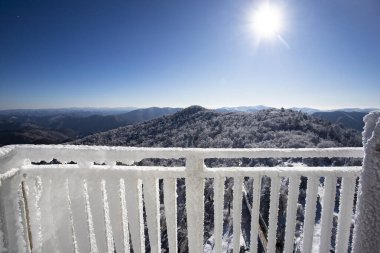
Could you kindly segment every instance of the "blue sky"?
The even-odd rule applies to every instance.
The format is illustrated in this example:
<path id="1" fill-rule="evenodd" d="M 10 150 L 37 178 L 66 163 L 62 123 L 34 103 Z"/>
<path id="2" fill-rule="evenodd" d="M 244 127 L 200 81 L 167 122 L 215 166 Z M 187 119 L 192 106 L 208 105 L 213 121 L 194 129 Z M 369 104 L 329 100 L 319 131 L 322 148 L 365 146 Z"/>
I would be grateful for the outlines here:
<path id="1" fill-rule="evenodd" d="M 0 109 L 21 108 L 30 108 L 154 106 L 186 106 L 197 104 L 207 107 L 256 105 L 261 104 L 278 107 L 303 106 L 321 108 L 364 107 L 380 107 L 380 0 L 340 0 L 270 1 L 282 10 L 284 24 L 280 34 L 288 46 L 277 38 L 258 41 L 258 37 L 249 26 L 252 14 L 263 1 L 243 0 L 168 0 L 73 1 L 0 0 Z"/>

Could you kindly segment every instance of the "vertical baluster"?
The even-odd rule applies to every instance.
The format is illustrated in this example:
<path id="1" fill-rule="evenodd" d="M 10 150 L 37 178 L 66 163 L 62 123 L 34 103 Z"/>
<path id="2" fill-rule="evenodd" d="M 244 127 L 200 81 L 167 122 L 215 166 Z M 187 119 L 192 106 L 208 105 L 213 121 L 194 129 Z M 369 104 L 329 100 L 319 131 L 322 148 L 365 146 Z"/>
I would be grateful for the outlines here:
<path id="1" fill-rule="evenodd" d="M 30 250 L 30 252 L 33 252 L 34 244 L 36 240 L 37 232 L 38 230 L 35 225 L 35 221 L 31 220 L 36 218 L 33 217 L 35 214 L 34 204 L 35 198 L 32 197 L 33 191 L 32 194 L 30 189 L 34 190 L 33 189 L 33 182 L 36 178 L 29 176 L 26 178 L 21 182 L 21 186 L 24 199 L 25 211 L 26 218 L 27 224 L 27 230 L 29 243 L 28 247 Z M 11 228 L 11 231 L 15 229 Z M 15 227 L 13 223 L 12 225 L 14 227 Z M 10 203 L 11 205 L 12 207 L 12 203 Z M 29 186 L 32 185 L 32 187 Z M 10 229 L 10 227 L 7 228 Z"/>
<path id="2" fill-rule="evenodd" d="M 102 208 L 94 208 L 94 206 L 99 205 L 101 206 L 102 201 L 103 200 L 92 196 L 99 195 L 99 184 L 98 180 L 95 180 L 94 185 L 96 187 L 91 187 L 92 180 L 83 180 L 83 191 L 84 197 L 87 222 L 89 239 L 90 241 L 90 252 L 99 252 L 98 248 L 97 241 L 99 241 L 99 245 L 101 245 L 103 240 L 103 224 L 102 219 L 104 222 L 104 216 L 101 215 L 97 216 L 96 214 L 97 212 L 101 213 Z M 95 227 L 98 227 L 101 229 L 95 235 Z M 91 205 L 93 205 L 93 210 L 91 210 Z M 93 217 L 93 212 L 95 215 L 95 220 Z M 99 240 L 95 240 L 97 235 Z M 91 196 L 91 202 L 90 199 L 90 194 Z M 94 225 L 94 219 L 95 221 L 95 226 Z"/>
<path id="3" fill-rule="evenodd" d="M 160 222 L 160 214 L 159 191 L 159 187 L 158 182 L 159 184 L 158 178 L 147 177 L 147 178 L 143 180 L 143 185 L 145 205 L 147 218 L 147 222 L 150 244 L 151 248 L 151 252 L 155 253 L 159 253 L 161 250 Z"/>
<path id="4" fill-rule="evenodd" d="M 6 226 L 6 221 L 4 216 L 5 214 L 4 204 L 6 204 L 5 201 L 5 200 L 2 195 L 3 191 L 3 188 L 1 180 L 0 181 L 0 249 L 6 249 L 7 247 L 6 243 L 7 239 L 6 237 L 7 233 Z M 24 199 L 23 198 L 22 195 L 21 193 L 20 200 Z M 28 244 L 28 238 L 25 239 L 26 243 Z M 21 215 L 25 216 L 24 213 Z M 25 218 L 24 220 L 26 220 Z"/>
<path id="5" fill-rule="evenodd" d="M 129 231 L 128 216 L 126 200 L 126 192 L 125 183 L 124 179 L 120 179 L 120 196 L 122 215 L 122 220 L 123 238 L 124 252 L 127 253 L 131 252 L 130 251 L 130 240 Z"/>
<path id="6" fill-rule="evenodd" d="M 6 243 L 7 239 L 6 237 L 7 233 L 6 227 L 5 212 L 4 205 L 6 204 L 5 201 L 4 197 L 2 195 L 4 190 L 4 186 L 2 185 L 2 181 L 0 178 L 0 248 L 2 249 L 6 249 L 7 247 Z M 22 200 L 22 195 L 21 198 Z M 26 240 L 27 242 L 27 237 Z"/>
<path id="7" fill-rule="evenodd" d="M 86 206 L 86 210 L 88 225 L 90 240 L 91 252 L 106 252 L 106 239 L 104 207 L 103 191 L 102 180 L 99 176 L 93 177 L 88 177 L 85 183 L 85 189 L 84 193 Z"/>
<path id="8" fill-rule="evenodd" d="M 299 176 L 290 176 L 289 179 L 288 197 L 287 204 L 286 228 L 285 235 L 285 241 L 284 252 L 292 252 L 293 250 L 296 221 L 297 205 L 300 181 Z"/>
<path id="9" fill-rule="evenodd" d="M 320 244 L 320 248 L 319 252 L 322 253 L 329 252 L 330 248 L 331 237 L 332 231 L 332 225 L 334 211 L 334 207 L 336 191 L 336 176 L 325 177 L 325 183 L 323 201 L 322 210 L 321 233 Z"/>
<path id="10" fill-rule="evenodd" d="M 178 248 L 177 243 L 177 195 L 176 191 L 177 183 L 177 178 L 166 178 L 164 181 L 164 201 L 165 213 L 167 228 L 168 237 L 169 251 L 171 253 L 176 253 Z"/>
<path id="11" fill-rule="evenodd" d="M 67 196 L 68 210 L 70 222 L 70 226 L 72 238 L 72 242 L 73 248 L 74 253 L 78 253 L 79 251 L 78 241 L 77 238 L 76 234 L 74 221 L 72 204 L 71 199 L 72 199 L 70 191 L 69 181 L 68 177 L 65 182 L 66 194 Z"/>
<path id="12" fill-rule="evenodd" d="M 91 252 L 90 243 L 89 225 L 88 214 L 86 211 L 86 202 L 84 188 L 84 181 L 82 178 L 73 176 L 68 179 L 69 205 L 70 209 L 69 210 L 71 217 L 72 226 L 75 252 Z"/>
<path id="13" fill-rule="evenodd" d="M 188 237 L 189 253 L 196 253 L 203 252 L 204 221 L 204 178 L 203 173 L 204 163 L 203 159 L 195 157 L 188 157 L 186 161 L 186 205 L 187 215 Z"/>
<path id="14" fill-rule="evenodd" d="M 340 199 L 339 215 L 338 222 L 337 243 L 336 252 L 341 253 L 339 252 L 346 253 L 348 249 L 351 223 L 352 218 L 353 202 L 354 197 L 355 187 L 356 178 L 347 176 L 348 177 L 343 177 L 342 181 L 342 185 Z"/>
<path id="15" fill-rule="evenodd" d="M 116 252 L 124 252 L 124 246 L 123 244 L 124 240 L 123 236 L 124 234 L 123 226 L 122 203 L 120 185 L 120 178 L 115 179 L 113 178 L 111 179 L 107 179 L 106 182 L 107 196 L 109 207 L 109 213 L 112 230 L 113 239 Z M 125 202 L 125 196 L 123 196 L 124 200 Z"/>
<path id="16" fill-rule="evenodd" d="M 25 233 L 27 233 L 26 228 L 22 223 L 23 217 L 21 217 L 22 213 L 19 204 L 19 196 L 23 194 L 19 191 L 20 185 L 20 176 L 15 176 L 15 177 L 4 179 L 0 181 L 0 182 L 1 206 L 3 213 L 2 221 L 5 234 L 4 235 L 4 246 L 7 248 L 8 252 L 29 252 L 29 248 L 26 241 L 27 237 Z"/>
<path id="17" fill-rule="evenodd" d="M 70 191 L 70 187 L 69 178 L 66 178 L 65 186 L 66 190 L 67 200 L 67 207 L 69 214 L 70 221 L 70 225 L 72 240 L 74 249 L 74 253 L 79 253 L 79 250 L 78 241 L 75 229 L 74 217 L 71 199 L 72 199 Z"/>
<path id="18" fill-rule="evenodd" d="M 214 180 L 214 233 L 215 241 L 214 252 L 219 253 L 222 251 L 222 247 L 223 227 L 223 221 L 224 199 L 224 185 L 225 179 L 224 177 L 216 176 Z"/>
<path id="19" fill-rule="evenodd" d="M 16 201 L 17 201 L 17 211 L 14 213 L 16 214 L 18 218 L 18 222 L 15 224 L 18 224 L 18 236 L 17 241 L 18 247 L 17 252 L 23 252 L 30 253 L 31 251 L 28 230 L 29 228 L 28 223 L 27 202 L 26 197 L 26 193 L 23 186 L 25 182 L 21 182 L 18 187 L 17 193 L 18 197 Z M 3 247 L 5 250 L 6 246 L 5 248 L 3 244 Z M 2 221 L 3 223 L 3 217 L 2 219 L 1 223 Z M 1 238 L 2 240 L 6 238 Z M 7 250 L 11 251 L 10 249 Z"/>
<path id="20" fill-rule="evenodd" d="M 129 227 L 131 236 L 132 244 L 134 252 L 139 253 L 145 253 L 145 242 L 144 229 L 143 210 L 142 193 L 142 189 L 141 180 L 133 177 L 128 177 L 125 179 L 126 193 L 126 203 L 129 221 Z"/>
<path id="21" fill-rule="evenodd" d="M 303 240 L 303 252 L 311 252 L 313 239 L 313 233 L 315 221 L 316 209 L 317 194 L 319 181 L 319 177 L 313 176 L 309 176 L 307 182 L 306 200 L 305 215 L 304 225 Z"/>
<path id="22" fill-rule="evenodd" d="M 267 251 L 271 253 L 275 252 L 276 246 L 277 234 L 276 236 L 277 228 L 278 211 L 279 193 L 279 177 L 274 175 L 271 179 L 270 203 L 269 216 L 268 240 L 268 242 Z"/>
<path id="23" fill-rule="evenodd" d="M 29 222 L 30 226 L 31 242 L 31 246 L 32 252 L 42 252 L 42 240 L 43 240 L 42 236 L 41 215 L 40 203 L 42 192 L 42 182 L 40 177 L 28 177 L 25 181 L 24 185 L 26 189 L 26 193 L 28 205 Z"/>
<path id="24" fill-rule="evenodd" d="M 53 227 L 56 239 L 55 242 L 56 242 L 55 246 L 56 252 L 71 252 L 75 251 L 75 247 L 73 239 L 73 232 L 71 226 L 70 208 L 68 200 L 67 179 L 63 179 L 59 177 L 54 177 L 50 182 L 50 208 L 52 216 L 52 222 L 51 226 Z M 51 250 L 46 252 L 52 252 Z"/>
<path id="25" fill-rule="evenodd" d="M 241 230 L 241 226 L 242 198 L 242 178 L 240 177 L 236 177 L 234 178 L 233 197 L 233 252 L 240 252 L 240 244 Z"/>
<path id="26" fill-rule="evenodd" d="M 41 176 L 42 186 L 43 184 L 42 192 L 40 200 L 41 224 L 43 242 L 42 247 L 42 252 L 56 252 L 57 248 L 58 240 L 56 234 L 56 227 L 54 226 L 53 215 L 53 208 L 51 199 L 51 195 L 53 191 L 52 186 L 52 181 L 49 177 L 45 177 Z"/>
<path id="27" fill-rule="evenodd" d="M 103 200 L 104 220 L 104 224 L 106 236 L 106 245 L 107 251 L 105 252 L 112 253 L 115 251 L 114 246 L 114 238 L 111 223 L 109 208 L 108 196 L 106 188 L 106 182 L 103 178 L 103 180 L 101 180 L 101 187 Z"/>
<path id="28" fill-rule="evenodd" d="M 251 228 L 250 249 L 250 253 L 258 252 L 257 251 L 257 246 L 259 223 L 260 202 L 261 184 L 261 178 L 259 175 L 255 175 L 254 178 L 253 187 L 253 191 L 252 196 L 253 196 L 251 212 Z"/>

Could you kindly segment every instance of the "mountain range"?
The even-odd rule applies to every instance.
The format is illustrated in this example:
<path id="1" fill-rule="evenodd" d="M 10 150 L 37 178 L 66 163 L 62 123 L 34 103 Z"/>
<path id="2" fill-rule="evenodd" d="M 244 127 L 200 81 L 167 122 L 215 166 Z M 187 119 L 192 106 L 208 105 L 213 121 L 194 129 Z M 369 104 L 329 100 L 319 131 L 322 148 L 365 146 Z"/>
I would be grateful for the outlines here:
<path id="1" fill-rule="evenodd" d="M 15 113 L 7 114 L 0 114 L 0 145 L 28 143 L 35 144 L 54 144 L 66 142 L 92 134 L 143 121 L 152 119 L 176 112 L 180 108 L 163 108 L 151 107 L 153 108 L 139 109 L 119 114 L 109 115 L 93 114 L 89 111 L 64 111 L 59 110 L 56 114 L 50 111 L 40 113 L 35 111 L 19 111 Z"/>
<path id="2" fill-rule="evenodd" d="M 235 112 L 223 113 L 197 106 L 193 106 L 170 115 L 132 125 L 117 128 L 101 133 L 94 134 L 73 142 L 75 144 L 128 146 L 189 147 L 241 148 L 264 147 L 292 148 L 313 147 L 352 146 L 361 146 L 361 137 L 358 131 L 351 129 L 347 129 L 340 125 L 333 124 L 327 121 L 301 112 L 290 110 L 267 109 L 251 113 Z"/>
<path id="3" fill-rule="evenodd" d="M 25 143 L 40 144 L 47 144 L 62 143 L 80 138 L 89 135 L 148 120 L 157 118 L 166 115 L 170 115 L 183 109 L 180 108 L 162 108 L 154 107 L 141 109 L 137 109 L 132 107 L 124 108 L 79 108 L 15 110 L 6 110 L 0 111 L 0 145 Z M 333 111 L 321 111 L 317 109 L 309 108 L 294 108 L 289 109 L 298 112 L 303 112 L 309 115 L 323 119 L 335 124 L 340 124 L 344 127 L 362 131 L 364 125 L 363 118 L 367 112 L 373 110 L 372 108 L 366 109 L 350 108 Z M 212 110 L 221 113 L 250 113 L 273 109 L 275 108 L 260 105 L 257 106 L 224 107 Z"/>
<path id="4" fill-rule="evenodd" d="M 359 131 L 363 131 L 364 125 L 363 117 L 369 112 L 361 111 L 332 111 L 330 112 L 316 112 L 312 114 L 312 116 L 322 118 L 336 124 L 340 124 L 348 128 L 350 128 L 355 129 Z"/>
<path id="5" fill-rule="evenodd" d="M 74 107 L 72 108 L 66 108 L 44 109 L 16 109 L 0 110 L 0 116 L 17 116 L 42 117 L 46 116 L 65 115 L 84 117 L 94 115 L 112 115 L 126 113 L 140 108 L 132 107 L 126 107 L 106 108 L 102 108 L 90 107 L 78 108 Z"/>

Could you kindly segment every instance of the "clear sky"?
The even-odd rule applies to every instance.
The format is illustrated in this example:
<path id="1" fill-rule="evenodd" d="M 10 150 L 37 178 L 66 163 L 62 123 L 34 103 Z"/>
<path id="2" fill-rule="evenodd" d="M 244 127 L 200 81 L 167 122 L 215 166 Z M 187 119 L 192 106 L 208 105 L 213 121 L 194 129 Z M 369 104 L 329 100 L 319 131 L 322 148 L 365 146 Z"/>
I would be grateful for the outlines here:
<path id="1" fill-rule="evenodd" d="M 252 29 L 252 15 L 262 2 L 255 0 L 134 0 L 104 1 L 0 0 L 0 109 L 29 108 L 155 106 L 185 106 L 197 104 L 207 107 L 254 105 L 261 104 L 278 107 L 306 106 L 320 108 L 357 107 L 380 107 L 380 0 L 298 0 L 270 1 L 282 11 L 282 28 L 278 38 L 262 39 Z"/>

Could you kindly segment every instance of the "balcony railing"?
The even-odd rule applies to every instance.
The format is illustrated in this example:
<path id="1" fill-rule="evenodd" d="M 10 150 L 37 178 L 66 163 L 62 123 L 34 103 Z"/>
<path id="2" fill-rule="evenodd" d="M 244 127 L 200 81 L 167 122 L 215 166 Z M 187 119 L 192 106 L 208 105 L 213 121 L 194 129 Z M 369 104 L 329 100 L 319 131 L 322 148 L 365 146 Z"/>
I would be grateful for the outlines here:
<path id="1" fill-rule="evenodd" d="M 160 183 L 162 187 L 169 253 L 178 251 L 177 226 L 177 179 L 185 178 L 186 192 L 187 235 L 189 252 L 198 253 L 204 251 L 204 183 L 206 178 L 213 178 L 214 238 L 213 253 L 227 250 L 222 246 L 225 178 L 233 177 L 233 252 L 239 252 L 241 244 L 242 199 L 244 192 L 244 178 L 253 178 L 253 183 L 249 247 L 251 252 L 257 252 L 259 242 L 266 252 L 276 252 L 280 182 L 282 178 L 289 178 L 284 245 L 284 252 L 293 252 L 294 248 L 299 187 L 302 177 L 307 177 L 306 205 L 302 233 L 302 252 L 312 252 L 318 190 L 323 184 L 323 192 L 321 220 L 321 235 L 318 242 L 320 253 L 330 252 L 336 190 L 340 188 L 335 252 L 345 252 L 349 249 L 356 180 L 361 176 L 361 189 L 358 196 L 359 217 L 355 224 L 354 251 L 373 252 L 368 248 L 380 246 L 379 240 L 375 232 L 379 230 L 378 219 L 380 214 L 378 204 L 367 203 L 373 193 L 376 199 L 380 194 L 364 185 L 369 181 L 371 187 L 379 188 L 379 150 L 380 123 L 367 125 L 364 135 L 364 148 L 294 149 L 204 149 L 105 147 L 59 145 L 25 145 L 7 146 L 0 149 L 1 186 L 0 227 L 0 252 L 129 252 L 133 248 L 134 252 L 145 252 L 146 241 L 144 227 L 146 223 L 151 252 L 161 252 Z M 205 166 L 204 161 L 209 158 L 327 158 L 364 158 L 363 166 L 329 167 L 230 167 L 210 168 Z M 265 176 L 270 178 L 270 206 L 268 218 L 268 231 L 260 236 L 260 205 L 261 179 Z M 174 159 L 184 158 L 186 167 L 134 166 L 126 165 L 147 158 Z M 42 160 L 48 161 L 56 159 L 64 164 L 34 164 Z M 363 218 L 372 216 L 373 225 Z M 337 188 L 337 178 L 341 178 L 342 186 Z M 367 242 L 363 233 L 367 233 L 371 241 Z M 321 176 L 325 180 L 320 184 Z"/>

